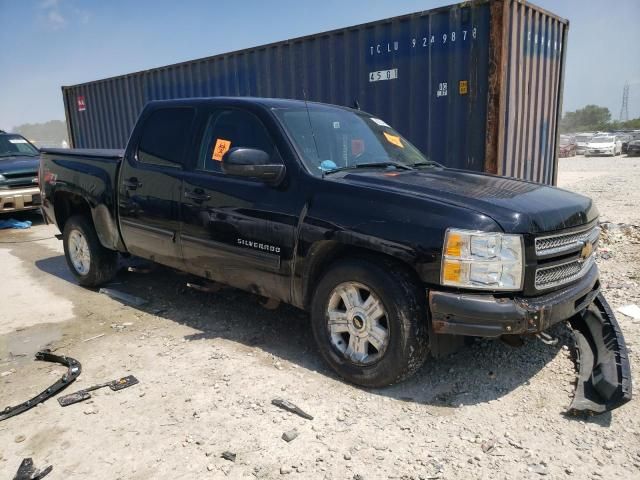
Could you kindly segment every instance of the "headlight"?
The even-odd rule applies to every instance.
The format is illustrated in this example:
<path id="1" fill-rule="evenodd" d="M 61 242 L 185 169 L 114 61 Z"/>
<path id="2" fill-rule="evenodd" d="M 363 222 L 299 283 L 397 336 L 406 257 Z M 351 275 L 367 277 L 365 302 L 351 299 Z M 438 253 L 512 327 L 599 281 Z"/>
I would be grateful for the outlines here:
<path id="1" fill-rule="evenodd" d="M 449 228 L 445 235 L 441 274 L 441 281 L 442 285 L 466 288 L 494 290 L 521 290 L 523 281 L 523 241 L 521 235 L 514 235 L 462 230 Z"/>

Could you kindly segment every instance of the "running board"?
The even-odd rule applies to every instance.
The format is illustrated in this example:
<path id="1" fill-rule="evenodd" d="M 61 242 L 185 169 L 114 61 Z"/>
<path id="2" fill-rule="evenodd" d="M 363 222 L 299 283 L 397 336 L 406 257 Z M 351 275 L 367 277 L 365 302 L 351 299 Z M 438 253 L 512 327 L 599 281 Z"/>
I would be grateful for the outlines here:
<path id="1" fill-rule="evenodd" d="M 578 377 L 575 394 L 569 409 L 568 414 L 600 414 L 617 408 L 632 400 L 632 384 L 629 360 L 624 338 L 616 319 L 601 292 L 583 313 L 572 318 L 570 324 L 576 341 Z"/>

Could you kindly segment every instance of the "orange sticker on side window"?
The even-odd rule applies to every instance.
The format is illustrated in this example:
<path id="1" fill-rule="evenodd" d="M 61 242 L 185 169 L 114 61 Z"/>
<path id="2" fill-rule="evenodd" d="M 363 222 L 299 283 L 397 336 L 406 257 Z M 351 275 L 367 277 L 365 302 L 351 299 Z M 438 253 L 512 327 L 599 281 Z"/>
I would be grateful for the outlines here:
<path id="1" fill-rule="evenodd" d="M 231 145 L 231 141 L 226 140 L 222 139 L 217 139 L 214 147 L 212 153 L 212 159 L 216 161 L 221 161 L 225 153 L 230 149 Z"/>
<path id="2" fill-rule="evenodd" d="M 383 132 L 384 135 L 387 141 L 392 144 L 401 148 L 404 148 L 404 145 L 403 145 L 399 136 L 388 134 L 387 132 Z"/>

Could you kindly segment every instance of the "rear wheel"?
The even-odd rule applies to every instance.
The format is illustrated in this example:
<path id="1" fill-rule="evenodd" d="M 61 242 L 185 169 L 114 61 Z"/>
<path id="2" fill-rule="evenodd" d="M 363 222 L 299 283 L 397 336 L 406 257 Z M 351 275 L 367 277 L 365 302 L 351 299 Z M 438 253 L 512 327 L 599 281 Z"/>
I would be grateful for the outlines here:
<path id="1" fill-rule="evenodd" d="M 368 387 L 380 387 L 401 381 L 411 375 L 423 364 L 428 352 L 426 306 L 425 293 L 408 273 L 394 265 L 383 266 L 376 262 L 362 259 L 353 259 L 337 265 L 329 270 L 319 282 L 312 304 L 312 325 L 314 337 L 323 358 L 340 376 L 353 383 Z"/>
<path id="2" fill-rule="evenodd" d="M 118 256 L 117 252 L 103 247 L 99 240 L 92 224 L 86 217 L 79 215 L 68 219 L 65 225 L 63 233 L 63 244 L 65 256 L 68 266 L 80 285 L 88 287 L 97 287 L 111 280 L 115 275 L 117 270 Z"/>

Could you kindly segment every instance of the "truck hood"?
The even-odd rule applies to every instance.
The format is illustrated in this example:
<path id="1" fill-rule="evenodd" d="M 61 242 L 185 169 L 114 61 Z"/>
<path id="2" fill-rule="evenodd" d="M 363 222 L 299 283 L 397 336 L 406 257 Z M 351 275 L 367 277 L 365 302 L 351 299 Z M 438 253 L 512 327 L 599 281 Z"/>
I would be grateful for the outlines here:
<path id="1" fill-rule="evenodd" d="M 490 175 L 443 168 L 432 168 L 423 170 L 401 171 L 347 171 L 328 178 L 358 186 L 381 189 L 419 198 L 447 203 L 479 212 L 492 218 L 508 233 L 536 233 L 553 231 L 585 224 L 597 218 L 598 211 L 590 198 L 550 186 Z"/>
<path id="2" fill-rule="evenodd" d="M 39 157 L 21 156 L 12 156 L 10 157 L 0 157 L 0 174 L 9 174 L 32 173 L 37 173 L 39 166 Z"/>

